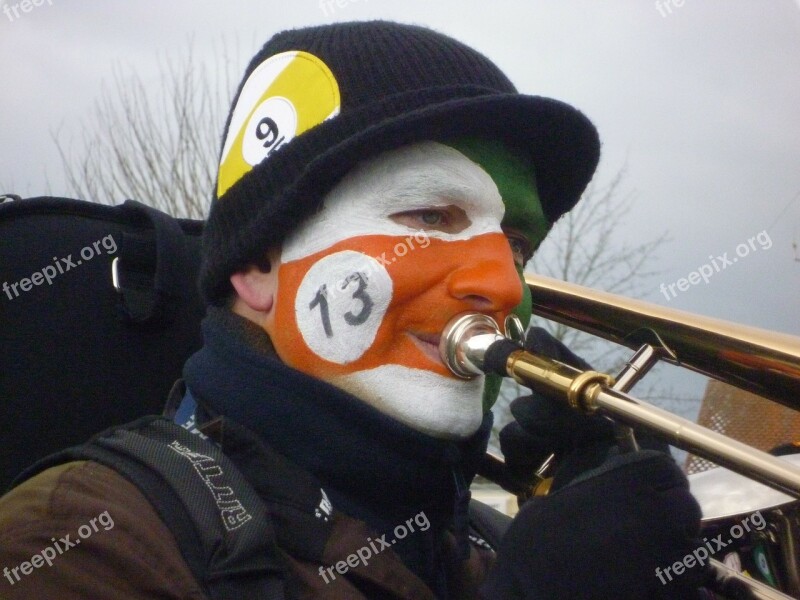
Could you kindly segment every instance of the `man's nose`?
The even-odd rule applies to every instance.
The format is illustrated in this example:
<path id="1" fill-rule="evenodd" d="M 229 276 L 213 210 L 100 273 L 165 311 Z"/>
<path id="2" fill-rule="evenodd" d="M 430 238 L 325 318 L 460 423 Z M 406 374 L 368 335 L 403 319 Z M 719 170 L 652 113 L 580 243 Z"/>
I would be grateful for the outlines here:
<path id="1" fill-rule="evenodd" d="M 448 290 L 451 296 L 468 303 L 472 309 L 487 312 L 499 312 L 508 311 L 517 306 L 522 300 L 522 284 L 514 263 L 513 256 L 506 237 L 501 234 L 487 234 L 471 240 L 469 250 L 464 257 L 464 265 L 452 272 L 448 280 Z"/>

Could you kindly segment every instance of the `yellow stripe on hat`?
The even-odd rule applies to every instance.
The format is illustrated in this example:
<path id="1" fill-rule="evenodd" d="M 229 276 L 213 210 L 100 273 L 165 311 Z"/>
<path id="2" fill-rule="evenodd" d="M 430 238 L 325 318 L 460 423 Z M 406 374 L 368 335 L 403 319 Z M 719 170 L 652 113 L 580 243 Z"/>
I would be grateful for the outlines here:
<path id="1" fill-rule="evenodd" d="M 246 173 L 277 149 L 311 128 L 338 114 L 340 109 L 340 97 L 338 83 L 328 66 L 314 55 L 299 50 L 272 56 L 254 69 L 242 89 L 233 112 L 219 167 L 217 197 L 221 196 Z"/>

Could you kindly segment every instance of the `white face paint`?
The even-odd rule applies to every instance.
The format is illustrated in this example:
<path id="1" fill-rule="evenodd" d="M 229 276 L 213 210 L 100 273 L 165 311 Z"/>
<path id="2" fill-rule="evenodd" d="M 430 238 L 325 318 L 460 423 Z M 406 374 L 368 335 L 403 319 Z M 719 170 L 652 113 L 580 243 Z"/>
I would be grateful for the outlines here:
<path id="1" fill-rule="evenodd" d="M 296 315 L 306 315 L 311 318 L 298 318 L 297 323 L 304 341 L 314 353 L 326 360 L 341 364 L 347 364 L 361 357 L 372 344 L 389 306 L 392 295 L 392 281 L 387 271 L 373 258 L 361 253 L 347 250 L 325 256 L 308 270 L 299 287 L 295 301 Z"/>
<path id="2" fill-rule="evenodd" d="M 505 207 L 494 181 L 481 167 L 456 150 L 439 143 L 423 142 L 385 153 L 353 169 L 324 199 L 323 208 L 289 237 L 282 250 L 275 331 L 270 333 L 280 356 L 288 364 L 350 392 L 382 412 L 415 429 L 436 437 L 463 438 L 473 434 L 481 424 L 483 377 L 468 382 L 452 377 L 441 363 L 436 348 L 439 333 L 452 317 L 472 307 L 467 300 L 454 296 L 448 281 L 458 278 L 463 270 L 485 261 L 508 266 L 491 290 L 475 292 L 489 297 L 503 286 L 519 294 L 520 284 L 501 225 Z M 426 245 L 407 248 L 421 231 L 394 217 L 399 213 L 454 207 L 464 218 L 461 228 L 425 227 Z"/>
<path id="3" fill-rule="evenodd" d="M 388 218 L 393 214 L 406 211 L 455 205 L 463 209 L 472 222 L 468 228 L 456 234 L 433 230 L 426 232 L 430 238 L 452 241 L 469 239 L 482 233 L 501 232 L 500 224 L 504 214 L 504 204 L 494 181 L 481 167 L 453 148 L 434 142 L 422 142 L 384 153 L 354 168 L 323 200 L 323 208 L 290 236 L 283 246 L 282 261 L 286 262 L 308 256 L 349 238 L 376 234 L 406 236 L 417 231 Z"/>
<path id="4" fill-rule="evenodd" d="M 469 380 L 455 380 L 423 369 L 413 369 L 400 365 L 385 365 L 371 370 L 357 372 L 334 380 L 334 384 L 360 398 L 379 410 L 412 428 L 434 437 L 459 439 L 468 437 L 477 431 L 483 419 L 482 396 L 484 376 Z"/>

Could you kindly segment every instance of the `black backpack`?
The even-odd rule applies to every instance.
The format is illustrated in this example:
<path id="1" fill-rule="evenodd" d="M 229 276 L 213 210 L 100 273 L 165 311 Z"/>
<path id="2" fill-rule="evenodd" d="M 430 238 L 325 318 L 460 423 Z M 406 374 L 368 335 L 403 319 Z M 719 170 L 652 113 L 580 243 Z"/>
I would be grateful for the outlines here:
<path id="1" fill-rule="evenodd" d="M 184 361 L 203 344 L 199 324 L 205 309 L 196 285 L 202 222 L 175 218 L 131 200 L 114 207 L 70 199 L 49 197 L 0 200 L 0 446 L 0 491 L 24 468 L 48 454 L 83 441 L 112 425 L 124 423 L 145 414 L 160 414 L 171 386 L 180 376 Z"/>

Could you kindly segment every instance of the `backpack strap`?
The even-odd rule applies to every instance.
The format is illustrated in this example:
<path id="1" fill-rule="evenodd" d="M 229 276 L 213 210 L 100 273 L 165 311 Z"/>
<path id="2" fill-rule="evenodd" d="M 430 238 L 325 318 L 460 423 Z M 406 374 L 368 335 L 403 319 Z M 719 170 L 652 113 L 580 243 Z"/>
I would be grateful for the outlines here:
<path id="1" fill-rule="evenodd" d="M 123 232 L 119 255 L 112 264 L 112 279 L 114 287 L 120 295 L 120 312 L 124 321 L 144 327 L 158 328 L 170 324 L 175 318 L 177 301 L 185 292 L 187 284 L 191 286 L 191 276 L 187 279 L 186 267 L 190 262 L 183 231 L 178 220 L 156 209 L 132 200 L 127 200 L 118 208 L 131 222 L 140 221 L 149 225 L 152 230 Z M 152 282 L 137 275 L 141 271 L 152 272 Z"/>
<path id="2" fill-rule="evenodd" d="M 486 547 L 496 552 L 502 539 L 511 523 L 512 518 L 489 506 L 473 499 L 469 503 L 469 537 L 472 543 L 479 546 Z"/>
<path id="3" fill-rule="evenodd" d="M 214 443 L 189 432 L 165 418 L 151 416 L 103 432 L 85 444 L 64 450 L 40 461 L 26 471 L 15 481 L 15 485 L 52 466 L 73 460 L 92 460 L 114 469 L 138 487 L 174 535 L 186 563 L 209 597 L 214 600 L 237 600 L 243 598 L 284 600 L 283 576 L 285 568 L 275 541 L 275 533 L 264 503 L 234 464 Z"/>

